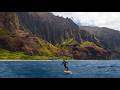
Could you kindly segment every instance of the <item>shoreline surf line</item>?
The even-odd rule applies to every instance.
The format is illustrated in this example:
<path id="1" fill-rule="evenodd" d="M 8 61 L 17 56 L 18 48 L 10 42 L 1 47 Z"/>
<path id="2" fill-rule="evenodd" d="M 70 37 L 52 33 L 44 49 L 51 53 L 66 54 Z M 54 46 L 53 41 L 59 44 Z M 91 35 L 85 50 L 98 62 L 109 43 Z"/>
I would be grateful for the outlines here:
<path id="1" fill-rule="evenodd" d="M 16 61 L 14 62 L 19 61 L 26 61 L 24 62 L 29 61 L 39 61 L 37 62 L 42 61 L 64 61 L 62 60 L 10 60 L 6 59 L 8 60 L 2 60 L 1 58 L 0 62 L 5 61 Z M 65 60 L 69 62 L 70 61 L 114 61 L 112 60 Z M 120 61 L 120 60 L 116 60 L 116 61 Z"/>

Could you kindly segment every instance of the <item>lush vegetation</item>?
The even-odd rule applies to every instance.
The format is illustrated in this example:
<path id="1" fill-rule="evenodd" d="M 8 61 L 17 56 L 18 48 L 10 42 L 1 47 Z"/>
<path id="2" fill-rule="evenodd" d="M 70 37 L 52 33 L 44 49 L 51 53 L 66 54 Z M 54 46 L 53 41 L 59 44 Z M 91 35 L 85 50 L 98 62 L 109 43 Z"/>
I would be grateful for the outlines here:
<path id="1" fill-rule="evenodd" d="M 82 43 L 81 42 L 80 47 L 90 47 L 88 46 L 93 47 L 97 49 L 102 49 L 102 48 L 98 46 L 94 43 L 89 41 L 86 41 Z"/>
<path id="2" fill-rule="evenodd" d="M 0 59 L 12 59 L 16 60 L 20 59 L 25 60 L 31 60 L 56 59 L 63 59 L 71 57 L 75 59 L 90 59 L 94 54 L 95 59 L 99 59 L 100 58 L 95 56 L 99 55 L 100 57 L 104 55 L 105 57 L 107 54 L 107 52 L 98 44 L 100 44 L 98 39 L 95 36 L 84 30 L 80 30 L 80 29 L 71 19 L 67 18 L 60 17 L 58 16 L 54 16 L 53 14 L 49 13 L 38 12 L 38 13 L 27 12 L 19 13 L 1 12 L 0 15 Z"/>
<path id="3" fill-rule="evenodd" d="M 87 40 L 93 41 L 97 43 L 96 39 L 88 32 L 84 30 L 79 30 L 79 26 L 73 22 L 70 18 L 65 18 L 57 16 L 55 16 L 51 13 L 47 12 L 19 12 L 21 13 L 17 13 L 17 14 L 19 18 L 19 20 L 22 26 L 23 26 L 30 31 L 35 35 L 49 42 L 54 45 L 63 43 L 63 42 L 72 38 L 74 38 L 77 42 L 81 42 Z"/>
<path id="4" fill-rule="evenodd" d="M 100 53 L 105 52 L 107 51 L 101 47 L 97 46 L 95 43 L 88 41 L 83 42 L 80 46 L 82 48 L 92 48 L 98 52 Z"/>
<path id="5" fill-rule="evenodd" d="M 6 59 L 11 60 L 52 60 L 50 59 L 55 60 L 57 59 L 58 60 L 67 59 L 71 59 L 68 57 L 62 57 L 48 56 L 32 56 L 26 55 L 22 52 L 14 52 L 3 49 L 0 49 L 0 59 L 3 60 L 8 60 Z"/>

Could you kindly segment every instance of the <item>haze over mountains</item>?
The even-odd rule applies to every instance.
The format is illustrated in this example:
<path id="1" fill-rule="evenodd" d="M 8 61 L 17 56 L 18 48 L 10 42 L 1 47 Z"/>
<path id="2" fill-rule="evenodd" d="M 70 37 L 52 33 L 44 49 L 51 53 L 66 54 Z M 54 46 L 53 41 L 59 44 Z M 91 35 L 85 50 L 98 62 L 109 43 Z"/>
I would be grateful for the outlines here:
<path id="1" fill-rule="evenodd" d="M 1 33 L 0 40 L 0 48 L 14 52 L 22 52 L 26 55 L 31 56 L 38 56 L 67 57 L 74 59 L 112 59 L 110 58 L 115 59 L 119 58 L 119 52 L 116 51 L 119 49 L 119 32 L 114 30 L 111 30 L 111 32 L 108 28 L 104 28 L 85 26 L 81 26 L 79 27 L 72 19 L 68 18 L 60 17 L 48 12 L 1 12 L 0 15 L 0 35 Z M 100 29 L 99 31 L 96 29 Z M 109 40 L 111 37 L 111 41 Z"/>
<path id="2" fill-rule="evenodd" d="M 80 22 L 82 25 L 87 26 L 91 26 L 92 24 L 92 26 L 107 27 L 112 29 L 119 30 L 120 32 L 120 24 L 119 26 L 120 20 L 120 12 L 51 12 L 54 13 L 56 15 L 66 17 L 72 18 L 72 19 L 75 23 Z"/>

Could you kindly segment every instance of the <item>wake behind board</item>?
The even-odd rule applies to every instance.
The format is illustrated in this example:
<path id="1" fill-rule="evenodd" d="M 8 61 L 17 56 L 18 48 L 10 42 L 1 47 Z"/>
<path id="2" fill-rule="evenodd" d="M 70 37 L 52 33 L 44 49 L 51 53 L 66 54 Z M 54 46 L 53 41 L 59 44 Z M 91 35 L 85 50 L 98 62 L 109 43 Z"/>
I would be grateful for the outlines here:
<path id="1" fill-rule="evenodd" d="M 64 70 L 64 74 L 72 74 L 72 71 L 68 70 Z"/>

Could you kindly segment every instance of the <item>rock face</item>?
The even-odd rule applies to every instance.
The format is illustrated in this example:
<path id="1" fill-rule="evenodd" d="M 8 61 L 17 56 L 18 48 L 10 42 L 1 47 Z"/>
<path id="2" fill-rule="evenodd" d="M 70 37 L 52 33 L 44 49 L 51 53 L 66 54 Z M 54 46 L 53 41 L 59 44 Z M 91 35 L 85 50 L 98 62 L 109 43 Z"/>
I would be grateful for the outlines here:
<path id="1" fill-rule="evenodd" d="M 7 29 L 7 30 L 11 31 L 15 30 L 19 28 L 19 22 L 17 18 L 16 13 L 12 12 L 1 12 L 0 15 L 0 27 L 3 28 Z"/>
<path id="2" fill-rule="evenodd" d="M 11 13 L 7 12 L 9 13 L 5 12 L 6 13 L 2 12 L 4 13 L 0 13 L 0 35 L 1 33 L 0 40 L 0 48 L 9 49 L 7 50 L 16 51 L 21 51 L 25 53 L 25 54 L 32 55 L 40 55 L 44 52 L 44 55 L 45 54 L 47 55 L 48 53 L 45 53 L 44 51 L 40 51 L 43 49 L 48 51 L 52 53 L 50 50 L 52 49 L 50 46 L 48 50 L 48 46 L 50 45 L 52 45 L 44 41 L 37 37 L 33 36 L 28 32 L 25 31 L 23 27 L 19 24 L 19 20 L 16 14 L 17 13 Z"/>
<path id="3" fill-rule="evenodd" d="M 91 33 L 91 34 L 95 34 L 98 39 L 100 40 L 104 47 L 105 48 L 109 49 L 112 53 L 112 57 L 113 59 L 117 59 L 120 58 L 120 31 L 115 30 L 103 27 L 102 28 L 98 27 L 83 26 L 80 26 L 80 29 L 85 30 Z"/>
<path id="4" fill-rule="evenodd" d="M 63 48 L 67 48 L 68 52 L 69 50 L 70 55 L 73 55 L 71 57 L 75 58 L 73 59 L 82 60 L 92 60 L 101 59 L 102 60 L 107 59 L 111 59 L 111 52 L 110 52 L 107 50 L 98 46 L 94 43 L 89 41 L 86 41 L 82 43 L 81 44 L 76 41 L 76 42 L 73 40 L 70 41 L 70 42 L 62 45 Z"/>
<path id="5" fill-rule="evenodd" d="M 100 42 L 95 39 L 94 35 L 90 34 L 91 33 L 84 31 L 86 30 L 79 30 L 79 26 L 74 23 L 71 19 L 67 18 L 66 18 L 55 16 L 51 13 L 43 12 L 19 12 L 21 13 L 17 13 L 19 17 L 20 21 L 21 24 L 27 29 L 35 35 L 42 38 L 42 39 L 46 40 L 51 43 L 54 44 L 54 45 L 59 43 L 60 44 L 64 41 L 70 38 L 74 38 L 76 41 L 80 43 L 87 40 L 92 41 L 94 41 L 96 43 Z"/>
<path id="6" fill-rule="evenodd" d="M 109 59 L 107 58 L 111 55 L 110 54 L 106 49 L 104 49 L 99 39 L 97 39 L 95 35 L 90 33 L 89 32 L 79 28 L 71 19 L 55 16 L 51 13 L 45 12 L 1 12 L 0 15 L 0 48 L 3 48 L 12 51 L 20 51 L 25 53 L 26 54 L 34 56 L 34 55 L 38 55 L 47 56 L 47 55 L 52 56 L 65 56 L 70 57 L 74 59 Z"/>

